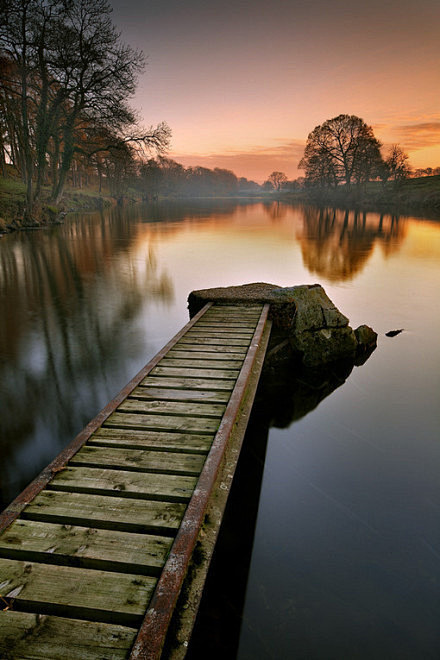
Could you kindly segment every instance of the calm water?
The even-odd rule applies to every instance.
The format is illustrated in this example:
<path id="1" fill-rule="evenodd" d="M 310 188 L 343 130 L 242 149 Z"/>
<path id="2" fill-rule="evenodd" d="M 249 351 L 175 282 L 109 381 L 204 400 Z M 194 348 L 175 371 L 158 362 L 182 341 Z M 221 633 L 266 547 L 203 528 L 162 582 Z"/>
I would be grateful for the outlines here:
<path id="1" fill-rule="evenodd" d="M 191 289 L 264 281 L 286 286 L 319 281 L 354 327 L 365 322 L 379 333 L 378 347 L 366 364 L 353 370 L 348 379 L 313 410 L 285 428 L 272 428 L 268 437 L 249 573 L 236 655 L 244 659 L 440 658 L 440 487 L 440 392 L 440 222 L 422 219 L 336 212 L 271 204 L 199 203 L 118 210 L 69 218 L 64 226 L 0 238 L 0 406 L 1 504 L 3 508 L 187 320 L 186 299 Z M 396 338 L 384 337 L 386 330 L 405 328 Z"/>

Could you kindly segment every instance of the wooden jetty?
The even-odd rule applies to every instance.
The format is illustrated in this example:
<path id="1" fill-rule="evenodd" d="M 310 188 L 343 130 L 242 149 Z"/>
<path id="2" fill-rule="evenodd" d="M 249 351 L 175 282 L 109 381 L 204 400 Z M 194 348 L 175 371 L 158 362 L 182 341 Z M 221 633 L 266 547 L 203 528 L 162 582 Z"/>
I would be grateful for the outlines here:
<path id="1" fill-rule="evenodd" d="M 204 581 L 255 394 L 270 333 L 267 304 L 240 305 L 209 303 L 189 322 L 3 513 L 0 520 L 0 658 L 71 660 L 137 658 L 184 657 Z"/>

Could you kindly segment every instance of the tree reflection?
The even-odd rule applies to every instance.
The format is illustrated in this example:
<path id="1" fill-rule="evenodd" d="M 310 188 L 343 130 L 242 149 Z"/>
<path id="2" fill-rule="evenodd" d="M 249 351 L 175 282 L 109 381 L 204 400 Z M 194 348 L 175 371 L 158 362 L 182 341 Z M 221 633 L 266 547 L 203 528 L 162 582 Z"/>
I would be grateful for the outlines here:
<path id="1" fill-rule="evenodd" d="M 115 212 L 107 221 L 97 213 L 55 230 L 8 237 L 2 241 L 0 276 L 0 356 L 4 356 L 0 362 L 0 446 L 3 480 L 0 486 L 1 509 L 82 427 L 127 381 L 136 367 L 129 365 L 148 351 L 144 333 L 135 324 L 144 305 L 156 300 L 170 305 L 174 295 L 170 276 L 160 268 L 151 245 L 145 263 L 137 261 L 131 249 L 137 238 L 136 230 L 124 226 L 127 221 Z"/>
<path id="2" fill-rule="evenodd" d="M 309 270 L 331 281 L 348 280 L 361 271 L 373 252 L 375 245 L 380 245 L 386 257 L 398 249 L 406 234 L 407 226 L 404 220 L 397 216 L 327 208 L 319 208 L 307 206 L 303 208 L 303 230 L 297 237 L 300 244 L 304 263 Z"/>

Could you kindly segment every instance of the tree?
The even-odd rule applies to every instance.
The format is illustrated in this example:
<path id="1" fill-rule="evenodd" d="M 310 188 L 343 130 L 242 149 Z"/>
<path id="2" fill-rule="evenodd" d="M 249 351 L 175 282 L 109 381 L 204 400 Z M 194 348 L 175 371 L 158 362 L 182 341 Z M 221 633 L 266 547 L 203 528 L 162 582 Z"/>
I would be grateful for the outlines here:
<path id="1" fill-rule="evenodd" d="M 397 182 L 405 179 L 409 177 L 411 170 L 408 162 L 409 158 L 400 146 L 395 144 L 391 148 L 385 162 L 387 168 L 391 179 Z"/>
<path id="2" fill-rule="evenodd" d="M 288 181 L 287 177 L 283 172 L 277 171 L 273 171 L 269 176 L 267 180 L 271 183 L 276 191 L 280 191 L 281 187 Z"/>
<path id="3" fill-rule="evenodd" d="M 306 180 L 308 184 L 331 187 L 335 187 L 342 183 L 350 186 L 352 182 L 366 181 L 377 176 L 377 169 L 382 160 L 380 152 L 380 143 L 375 137 L 372 129 L 360 118 L 353 115 L 340 115 L 318 126 L 309 134 L 306 145 L 304 155 L 299 164 L 300 168 L 305 170 Z"/>
<path id="4" fill-rule="evenodd" d="M 56 203 L 60 200 L 69 170 L 77 152 L 92 156 L 99 152 L 88 142 L 91 134 L 111 136 L 111 142 L 103 145 L 99 139 L 99 149 L 120 149 L 125 158 L 130 151 L 128 144 L 133 146 L 132 154 L 140 147 L 166 148 L 171 133 L 165 124 L 147 130 L 136 127 L 136 113 L 128 106 L 128 100 L 135 92 L 138 74 L 142 71 L 144 64 L 143 54 L 121 43 L 119 34 L 111 21 L 111 7 L 108 0 L 0 0 L 0 102 L 12 115 L 14 120 L 8 138 L 18 151 L 20 170 L 27 185 L 27 213 L 31 212 L 33 203 L 38 201 L 48 168 L 51 162 L 52 186 L 52 198 Z"/>

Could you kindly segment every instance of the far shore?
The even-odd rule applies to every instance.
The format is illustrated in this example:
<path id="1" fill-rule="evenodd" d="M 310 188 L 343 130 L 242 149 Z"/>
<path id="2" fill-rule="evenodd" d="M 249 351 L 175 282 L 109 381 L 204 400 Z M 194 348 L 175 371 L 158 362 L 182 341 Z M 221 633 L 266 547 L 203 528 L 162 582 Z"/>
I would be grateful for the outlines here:
<path id="1" fill-rule="evenodd" d="M 302 188 L 297 190 L 263 191 L 245 191 L 238 193 L 232 193 L 221 197 L 217 195 L 189 196 L 174 194 L 163 195 L 159 194 L 141 196 L 139 191 L 127 190 L 118 197 L 112 196 L 108 193 L 100 193 L 95 187 L 67 188 L 61 204 L 57 208 L 43 201 L 35 211 L 31 222 L 23 222 L 25 198 L 24 185 L 18 180 L 0 178 L 0 234 L 20 230 L 33 229 L 61 223 L 67 213 L 94 211 L 120 204 L 154 203 L 158 201 L 187 201 L 191 199 L 244 200 L 306 204 L 325 207 L 331 207 L 369 212 L 423 216 L 440 220 L 440 175 L 385 183 L 373 182 L 362 186 L 340 187 L 336 189 Z"/>

